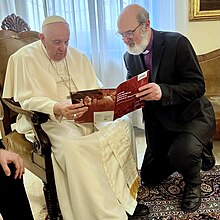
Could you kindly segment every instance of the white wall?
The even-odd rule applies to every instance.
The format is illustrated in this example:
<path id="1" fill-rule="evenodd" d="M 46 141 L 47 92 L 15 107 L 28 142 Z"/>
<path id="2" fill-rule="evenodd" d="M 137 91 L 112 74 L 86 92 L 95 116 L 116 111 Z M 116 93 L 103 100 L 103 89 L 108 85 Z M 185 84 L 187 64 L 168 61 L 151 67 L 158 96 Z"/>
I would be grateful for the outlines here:
<path id="1" fill-rule="evenodd" d="M 197 21 L 189 22 L 189 0 L 176 0 L 176 31 L 181 33 L 188 37 L 192 44 L 197 54 L 201 54 L 220 48 L 220 20 L 214 21 Z"/>

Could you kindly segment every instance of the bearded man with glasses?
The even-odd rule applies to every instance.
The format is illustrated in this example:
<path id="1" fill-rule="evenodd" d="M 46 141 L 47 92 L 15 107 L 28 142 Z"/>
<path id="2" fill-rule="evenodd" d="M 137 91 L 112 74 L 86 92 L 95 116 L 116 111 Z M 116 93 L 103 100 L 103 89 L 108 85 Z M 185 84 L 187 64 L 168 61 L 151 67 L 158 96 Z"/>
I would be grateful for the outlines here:
<path id="1" fill-rule="evenodd" d="M 215 129 L 215 115 L 211 104 L 204 95 L 205 91 L 205 84 L 203 75 L 194 50 L 189 40 L 180 33 L 156 31 L 150 27 L 149 13 L 145 9 L 138 5 L 132 4 L 123 9 L 118 19 L 118 32 L 127 47 L 127 51 L 124 55 L 125 66 L 126 66 L 128 79 L 146 70 L 150 69 L 150 78 L 149 83 L 139 88 L 139 92 L 136 96 L 145 101 L 145 106 L 143 109 L 143 117 L 145 124 L 145 128 L 147 147 L 141 170 L 141 175 L 142 183 L 146 185 L 154 185 L 158 184 L 174 172 L 177 171 L 182 174 L 185 184 L 181 205 L 182 210 L 186 212 L 193 212 L 198 209 L 201 203 L 201 184 L 200 169 L 207 170 L 211 169 L 215 164 L 215 160 L 212 150 L 212 139 Z"/>

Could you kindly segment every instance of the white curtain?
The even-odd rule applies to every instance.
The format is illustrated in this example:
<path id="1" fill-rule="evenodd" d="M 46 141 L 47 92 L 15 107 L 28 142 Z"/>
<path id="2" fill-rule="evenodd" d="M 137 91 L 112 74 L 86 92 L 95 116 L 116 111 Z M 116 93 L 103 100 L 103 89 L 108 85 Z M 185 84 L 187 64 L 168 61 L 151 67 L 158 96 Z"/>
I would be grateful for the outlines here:
<path id="1" fill-rule="evenodd" d="M 147 9 L 150 14 L 151 27 L 162 30 L 174 30 L 175 26 L 175 0 L 101 0 L 20 0 L 0 0 L 0 20 L 2 20 L 9 14 L 14 13 L 26 20 L 32 30 L 41 31 L 41 24 L 46 16 L 56 14 L 64 17 L 70 25 L 71 33 L 70 45 L 85 53 L 90 59 L 94 66 L 98 77 L 102 82 L 105 87 L 114 87 L 126 79 L 126 73 L 122 57 L 125 50 L 122 40 L 115 35 L 117 28 L 117 18 L 121 10 L 127 5 L 133 3 L 139 4 Z M 139 110 L 132 115 L 134 125 L 142 128 L 142 117 Z"/>

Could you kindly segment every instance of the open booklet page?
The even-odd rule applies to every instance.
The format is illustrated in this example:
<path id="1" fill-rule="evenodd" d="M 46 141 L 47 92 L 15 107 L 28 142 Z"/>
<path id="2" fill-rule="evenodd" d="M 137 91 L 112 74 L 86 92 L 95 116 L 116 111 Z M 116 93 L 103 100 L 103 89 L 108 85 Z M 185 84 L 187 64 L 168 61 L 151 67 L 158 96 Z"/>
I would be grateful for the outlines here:
<path id="1" fill-rule="evenodd" d="M 140 108 L 144 107 L 144 102 L 139 99 L 134 95 L 138 92 L 138 88 L 148 83 L 149 74 L 149 70 L 148 70 L 128 80 L 121 83 L 116 89 L 112 88 L 103 88 L 92 90 L 79 91 L 75 93 L 71 92 L 71 97 L 72 103 L 82 102 L 89 108 L 87 112 L 81 117 L 76 120 L 77 123 L 98 122 L 107 121 L 111 121 Z"/>

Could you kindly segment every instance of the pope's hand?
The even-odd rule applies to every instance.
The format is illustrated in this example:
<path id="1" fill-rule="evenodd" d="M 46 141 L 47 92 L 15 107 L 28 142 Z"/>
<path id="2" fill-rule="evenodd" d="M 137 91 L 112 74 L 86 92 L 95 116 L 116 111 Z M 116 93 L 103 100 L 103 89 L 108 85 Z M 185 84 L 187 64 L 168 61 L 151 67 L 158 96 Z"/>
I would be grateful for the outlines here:
<path id="1" fill-rule="evenodd" d="M 68 103 L 70 102 L 57 103 L 55 104 L 54 109 L 54 114 L 57 116 L 64 117 L 70 120 L 76 119 L 81 117 L 87 110 L 88 112 L 88 107 L 83 104 L 83 101 L 80 102 L 75 104 Z"/>

